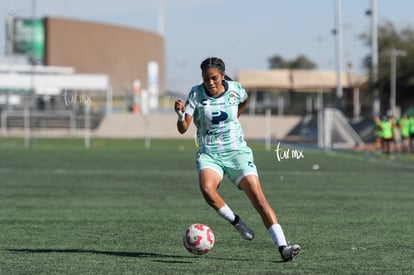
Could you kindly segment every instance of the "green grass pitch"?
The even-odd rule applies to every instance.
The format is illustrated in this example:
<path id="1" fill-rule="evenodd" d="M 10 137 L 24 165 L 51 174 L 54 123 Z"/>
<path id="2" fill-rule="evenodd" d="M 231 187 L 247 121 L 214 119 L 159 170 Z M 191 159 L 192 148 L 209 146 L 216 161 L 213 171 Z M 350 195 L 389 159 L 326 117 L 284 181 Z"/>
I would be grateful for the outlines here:
<path id="1" fill-rule="evenodd" d="M 243 193 L 225 179 L 219 189 L 226 202 L 257 232 L 254 241 L 245 241 L 204 202 L 198 188 L 195 166 L 195 147 L 193 141 L 173 140 L 152 140 L 150 149 L 145 149 L 144 140 L 92 140 L 91 149 L 84 149 L 81 139 L 36 139 L 30 148 L 24 148 L 22 139 L 4 139 L 0 140 L 0 274 L 412 274 L 414 269 L 414 158 L 409 155 L 399 155 L 392 161 L 372 154 L 344 152 L 324 152 L 316 150 L 304 150 L 302 155 L 278 161 L 274 143 L 271 151 L 266 151 L 263 145 L 251 143 L 265 194 L 278 215 L 288 241 L 302 245 L 301 253 L 294 262 L 282 263 L 279 255 L 259 217 Z M 197 256 L 187 253 L 182 244 L 182 236 L 185 228 L 192 223 L 205 223 L 214 230 L 216 241 L 214 248 L 207 255 Z M 314 164 L 320 165 L 318 171 L 312 168 Z M 290 150 L 303 150 L 292 146 Z"/>

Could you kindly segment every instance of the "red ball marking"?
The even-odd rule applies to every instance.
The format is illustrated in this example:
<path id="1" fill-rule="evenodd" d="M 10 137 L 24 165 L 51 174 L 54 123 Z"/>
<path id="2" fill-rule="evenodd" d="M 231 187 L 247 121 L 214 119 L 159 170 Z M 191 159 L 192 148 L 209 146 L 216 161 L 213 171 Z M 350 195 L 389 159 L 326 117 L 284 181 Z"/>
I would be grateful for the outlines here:
<path id="1" fill-rule="evenodd" d="M 204 231 L 204 224 L 197 224 L 193 227 L 199 230 L 200 231 Z"/>
<path id="2" fill-rule="evenodd" d="M 209 241 L 210 245 L 212 245 L 214 241 L 212 238 L 212 230 L 209 228 L 207 231 L 206 236 L 207 234 L 207 240 Z"/>

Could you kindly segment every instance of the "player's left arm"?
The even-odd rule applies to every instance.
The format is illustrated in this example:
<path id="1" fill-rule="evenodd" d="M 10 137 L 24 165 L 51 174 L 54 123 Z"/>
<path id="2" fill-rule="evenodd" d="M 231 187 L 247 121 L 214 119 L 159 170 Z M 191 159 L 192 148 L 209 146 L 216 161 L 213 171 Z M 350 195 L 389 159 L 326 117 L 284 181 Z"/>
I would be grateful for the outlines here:
<path id="1" fill-rule="evenodd" d="M 245 101 L 241 102 L 238 106 L 238 118 L 241 114 L 242 113 L 243 113 L 247 106 L 249 99 L 250 98 L 246 97 Z"/>

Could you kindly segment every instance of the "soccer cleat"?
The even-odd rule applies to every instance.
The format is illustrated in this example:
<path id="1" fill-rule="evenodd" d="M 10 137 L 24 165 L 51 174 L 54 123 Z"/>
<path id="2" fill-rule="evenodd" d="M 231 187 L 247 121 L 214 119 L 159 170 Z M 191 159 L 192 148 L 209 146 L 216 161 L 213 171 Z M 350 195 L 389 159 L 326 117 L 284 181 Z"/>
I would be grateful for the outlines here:
<path id="1" fill-rule="evenodd" d="M 279 247 L 279 249 L 282 259 L 284 262 L 293 261 L 295 256 L 297 256 L 299 253 L 301 248 L 300 246 L 295 244 L 296 245 L 292 245 Z"/>
<path id="2" fill-rule="evenodd" d="M 249 228 L 241 219 L 237 214 L 236 217 L 233 223 L 232 224 L 234 227 L 239 233 L 243 239 L 248 240 L 253 240 L 255 236 L 255 234 L 252 229 Z"/>

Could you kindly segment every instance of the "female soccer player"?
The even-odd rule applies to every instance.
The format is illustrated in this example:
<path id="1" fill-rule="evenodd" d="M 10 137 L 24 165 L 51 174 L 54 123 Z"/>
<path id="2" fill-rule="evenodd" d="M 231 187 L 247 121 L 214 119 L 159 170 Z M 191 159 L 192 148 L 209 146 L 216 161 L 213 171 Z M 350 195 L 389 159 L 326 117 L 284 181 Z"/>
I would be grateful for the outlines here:
<path id="1" fill-rule="evenodd" d="M 262 190 L 256 167 L 254 163 L 252 151 L 246 144 L 238 118 L 248 104 L 248 97 L 246 92 L 239 83 L 231 80 L 225 73 L 225 64 L 220 58 L 212 57 L 205 60 L 200 64 L 203 83 L 192 87 L 185 104 L 180 100 L 175 100 L 175 110 L 178 116 L 177 129 L 182 134 L 186 132 L 193 120 L 197 130 L 197 137 L 199 148 L 196 158 L 200 189 L 205 200 L 219 215 L 232 224 L 244 239 L 251 240 L 255 237 L 254 231 L 246 225 L 239 216 L 234 213 L 219 194 L 217 190 L 225 174 L 239 188 L 243 190 L 259 214 L 273 241 L 278 247 L 283 261 L 291 261 L 300 251 L 300 245 L 288 245 L 283 230 L 279 224 L 275 213 L 269 204 Z"/>

